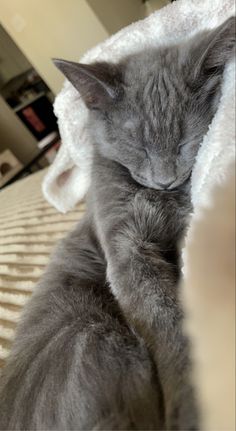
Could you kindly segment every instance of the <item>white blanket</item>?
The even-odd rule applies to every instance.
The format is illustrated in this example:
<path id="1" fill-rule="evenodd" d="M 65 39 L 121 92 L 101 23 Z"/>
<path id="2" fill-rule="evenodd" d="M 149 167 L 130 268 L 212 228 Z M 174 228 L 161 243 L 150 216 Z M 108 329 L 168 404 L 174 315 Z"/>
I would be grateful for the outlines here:
<path id="1" fill-rule="evenodd" d="M 89 51 L 80 61 L 88 63 L 98 60 L 108 60 L 115 61 L 130 53 L 150 47 L 155 47 L 189 38 L 194 34 L 204 29 L 210 29 L 219 25 L 230 16 L 235 14 L 234 7 L 234 0 L 178 0 L 153 14 L 149 17 L 125 28 L 104 42 Z M 63 143 L 54 162 L 50 168 L 43 182 L 43 191 L 47 200 L 61 212 L 65 212 L 74 207 L 76 203 L 84 197 L 89 187 L 92 155 L 92 145 L 89 139 L 86 128 L 87 110 L 76 89 L 66 80 L 63 87 L 55 102 L 55 112 L 58 118 L 60 131 Z M 192 200 L 195 214 L 197 214 L 200 207 L 210 202 L 210 193 L 213 185 L 221 181 L 227 171 L 228 164 L 235 158 L 235 123 L 234 119 L 235 97 L 234 79 L 235 75 L 235 65 L 233 60 L 225 69 L 221 99 L 218 110 L 208 131 L 205 136 L 198 154 L 192 177 Z"/>

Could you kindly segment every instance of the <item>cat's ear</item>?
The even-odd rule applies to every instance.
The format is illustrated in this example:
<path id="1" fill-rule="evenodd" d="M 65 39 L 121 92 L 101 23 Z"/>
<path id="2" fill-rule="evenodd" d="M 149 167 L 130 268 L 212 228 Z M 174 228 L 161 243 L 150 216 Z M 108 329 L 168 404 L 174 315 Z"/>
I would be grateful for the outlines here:
<path id="1" fill-rule="evenodd" d="M 57 59 L 53 59 L 53 61 L 56 66 L 65 76 L 79 92 L 84 102 L 89 109 L 103 109 L 120 98 L 122 94 L 122 88 L 120 75 L 116 67 L 104 62 L 105 63 L 95 63 L 90 65 Z"/>
<path id="2" fill-rule="evenodd" d="M 213 77 L 221 76 L 225 65 L 232 56 L 235 51 L 235 17 L 231 17 L 225 21 L 222 25 L 211 31 L 205 33 L 196 40 L 192 47 L 190 56 L 191 60 L 193 79 L 204 79 L 212 75 Z"/>

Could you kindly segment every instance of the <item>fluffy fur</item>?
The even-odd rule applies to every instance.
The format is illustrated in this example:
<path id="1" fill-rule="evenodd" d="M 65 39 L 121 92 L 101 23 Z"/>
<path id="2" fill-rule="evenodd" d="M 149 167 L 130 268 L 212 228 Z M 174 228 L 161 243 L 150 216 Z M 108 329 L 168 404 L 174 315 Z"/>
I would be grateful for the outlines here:
<path id="1" fill-rule="evenodd" d="M 92 185 L 88 199 L 88 212 L 82 225 L 62 243 L 38 288 L 26 313 L 4 376 L 0 399 L 0 408 L 4 413 L 0 423 L 3 429 L 89 429 L 96 427 L 111 429 L 196 429 L 198 425 L 197 406 L 190 378 L 189 345 L 182 329 L 183 314 L 179 301 L 179 243 L 185 231 L 190 210 L 189 178 L 200 142 L 216 110 L 223 70 L 234 48 L 234 20 L 230 19 L 217 29 L 194 38 L 189 45 L 181 45 L 134 55 L 117 64 L 98 63 L 88 66 L 62 61 L 56 63 L 80 92 L 90 112 L 90 128 L 94 145 Z"/>
<path id="2" fill-rule="evenodd" d="M 155 371 L 144 343 L 130 330 L 121 314 L 116 302 L 109 291 L 105 278 L 105 261 L 101 250 L 88 222 L 85 221 L 60 244 L 25 313 L 17 332 L 15 342 L 7 366 L 3 372 L 0 394 L 0 430 L 44 430 L 137 429 L 161 429 L 157 380 Z"/>

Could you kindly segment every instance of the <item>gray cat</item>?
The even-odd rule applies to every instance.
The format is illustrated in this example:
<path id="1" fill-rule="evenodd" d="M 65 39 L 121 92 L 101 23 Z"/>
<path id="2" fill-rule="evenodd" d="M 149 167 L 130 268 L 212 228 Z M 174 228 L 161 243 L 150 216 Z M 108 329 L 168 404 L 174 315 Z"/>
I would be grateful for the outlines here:
<path id="1" fill-rule="evenodd" d="M 185 231 L 191 206 L 189 180 L 199 145 L 217 109 L 224 66 L 233 53 L 235 44 L 235 21 L 232 17 L 215 30 L 199 34 L 187 43 L 139 53 L 128 57 L 118 64 L 98 63 L 86 65 L 57 60 L 56 64 L 79 91 L 90 112 L 89 129 L 94 146 L 92 184 L 88 197 L 88 209 L 84 220 L 58 247 L 24 314 L 10 357 L 2 378 L 0 393 L 0 429 L 15 430 L 162 429 L 195 430 L 198 426 L 198 411 L 190 379 L 190 366 L 188 342 L 182 332 L 182 312 L 178 297 L 179 263 L 179 243 Z"/>

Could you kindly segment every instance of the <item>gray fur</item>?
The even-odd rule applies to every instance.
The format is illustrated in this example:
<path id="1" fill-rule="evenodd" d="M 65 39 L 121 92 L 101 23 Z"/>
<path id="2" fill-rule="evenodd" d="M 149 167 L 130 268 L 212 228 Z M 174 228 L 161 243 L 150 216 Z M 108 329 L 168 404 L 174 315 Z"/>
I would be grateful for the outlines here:
<path id="1" fill-rule="evenodd" d="M 92 231 L 89 221 L 84 220 L 77 229 L 61 242 L 25 313 L 17 332 L 13 349 L 2 379 L 2 389 L 0 397 L 0 430 L 51 430 L 130 429 L 157 429 L 161 426 L 157 406 L 159 405 L 156 374 L 145 345 L 128 327 L 121 314 L 118 306 L 111 294 L 105 281 L 105 263 L 103 254 Z"/>
<path id="2" fill-rule="evenodd" d="M 0 429 L 48 429 L 52 430 L 85 429 L 164 429 L 193 430 L 198 427 L 198 414 L 190 377 L 189 343 L 182 332 L 182 312 L 178 297 L 179 263 L 179 243 L 185 231 L 190 209 L 189 178 L 200 143 L 216 110 L 224 66 L 235 46 L 234 20 L 230 19 L 217 29 L 197 36 L 190 43 L 136 54 L 115 65 L 100 63 L 88 66 L 57 60 L 58 66 L 78 89 L 90 111 L 90 129 L 94 145 L 93 178 L 88 198 L 88 210 L 83 223 L 61 243 L 35 293 L 20 325 L 12 353 L 4 374 L 0 396 Z"/>

